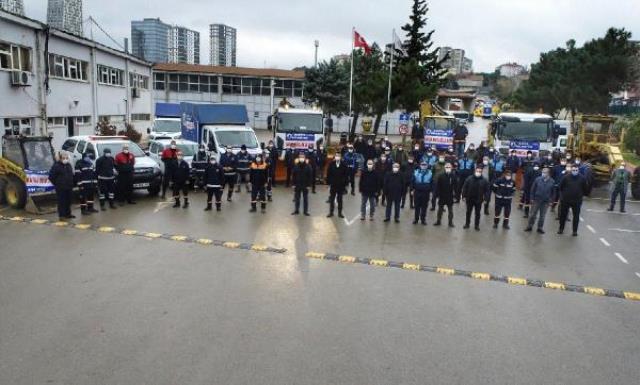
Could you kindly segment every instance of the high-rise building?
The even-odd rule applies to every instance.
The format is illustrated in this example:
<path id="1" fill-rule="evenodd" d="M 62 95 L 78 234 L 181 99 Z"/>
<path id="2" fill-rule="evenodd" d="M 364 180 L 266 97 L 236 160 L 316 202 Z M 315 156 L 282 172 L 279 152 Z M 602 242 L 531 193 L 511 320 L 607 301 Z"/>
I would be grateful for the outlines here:
<path id="1" fill-rule="evenodd" d="M 198 32 L 180 26 L 170 25 L 163 22 L 158 18 L 146 18 L 140 21 L 131 21 L 132 54 L 154 63 L 175 63 L 200 64 L 200 36 Z"/>
<path id="2" fill-rule="evenodd" d="M 175 63 L 200 64 L 200 36 L 198 32 L 179 26 L 172 26 L 169 33 L 168 45 L 169 47 L 168 58 L 170 63 Z"/>
<path id="3" fill-rule="evenodd" d="M 463 72 L 463 62 L 465 57 L 465 53 L 464 49 L 453 48 L 449 47 L 440 47 L 438 54 L 438 61 L 443 60 L 448 53 L 449 57 L 442 63 L 443 68 L 447 69 L 449 73 L 454 75 L 459 74 Z"/>
<path id="4" fill-rule="evenodd" d="M 47 22 L 51 27 L 62 30 L 75 35 L 81 36 L 83 35 L 82 14 L 82 0 L 48 0 Z"/>
<path id="5" fill-rule="evenodd" d="M 21 0 L 0 0 L 0 9 L 1 9 L 5 11 L 23 16 L 24 16 L 24 8 L 23 1 Z"/>
<path id="6" fill-rule="evenodd" d="M 162 22 L 159 18 L 146 18 L 139 21 L 131 21 L 131 28 L 132 54 L 147 61 L 155 63 L 167 63 L 169 59 L 169 34 L 171 26 Z"/>
<path id="7" fill-rule="evenodd" d="M 464 56 L 462 64 L 461 73 L 472 73 L 473 71 L 473 61 L 470 59 Z"/>
<path id="8" fill-rule="evenodd" d="M 210 24 L 210 64 L 218 66 L 236 66 L 236 29 L 223 24 Z"/>

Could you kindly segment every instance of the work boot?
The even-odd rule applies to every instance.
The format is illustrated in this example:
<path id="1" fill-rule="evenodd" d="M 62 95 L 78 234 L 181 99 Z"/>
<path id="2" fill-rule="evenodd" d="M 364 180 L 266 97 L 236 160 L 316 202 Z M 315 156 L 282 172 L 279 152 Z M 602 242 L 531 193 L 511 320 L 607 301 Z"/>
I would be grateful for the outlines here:
<path id="1" fill-rule="evenodd" d="M 241 189 L 240 185 L 238 185 L 236 191 L 238 193 L 242 192 L 241 191 Z"/>
<path id="2" fill-rule="evenodd" d="M 609 206 L 611 207 L 608 207 L 606 211 L 610 211 L 609 212 L 613 211 L 613 207 Z"/>
<path id="3" fill-rule="evenodd" d="M 100 207 L 101 211 L 106 211 L 105 204 L 105 202 L 103 201 L 100 202 Z"/>
<path id="4" fill-rule="evenodd" d="M 185 209 L 189 207 L 189 203 L 188 198 L 185 197 L 184 199 L 184 203 L 182 207 L 183 208 Z"/>
<path id="5" fill-rule="evenodd" d="M 338 213 L 338 217 L 340 218 L 344 218 L 344 216 L 340 210 Z"/>
<path id="6" fill-rule="evenodd" d="M 249 212 L 256 212 L 257 210 L 257 208 L 256 203 L 251 203 L 251 210 L 250 208 Z"/>
<path id="7" fill-rule="evenodd" d="M 499 218 L 494 218 L 494 222 L 493 227 L 495 230 L 498 226 L 499 222 Z"/>
<path id="8" fill-rule="evenodd" d="M 469 223 L 465 223 L 465 226 L 464 224 L 463 229 L 469 229 L 470 225 L 469 227 Z"/>
<path id="9" fill-rule="evenodd" d="M 95 209 L 93 203 L 92 203 L 88 205 L 88 211 L 91 213 L 98 213 L 99 211 Z"/>
<path id="10" fill-rule="evenodd" d="M 489 215 L 489 212 L 488 205 L 489 204 L 485 203 L 484 208 L 484 213 L 485 215 Z"/>
<path id="11" fill-rule="evenodd" d="M 545 234 L 544 230 L 540 228 L 538 228 L 537 231 L 537 233 L 541 234 Z"/>
<path id="12" fill-rule="evenodd" d="M 87 210 L 86 206 L 82 206 L 82 204 L 80 208 L 81 212 L 81 215 L 87 215 L 92 214 Z"/>
<path id="13" fill-rule="evenodd" d="M 441 226 L 441 222 L 442 221 L 438 220 L 432 225 L 437 226 Z"/>
<path id="14" fill-rule="evenodd" d="M 205 207 L 204 211 L 211 211 L 212 209 L 212 204 L 209 202 L 208 201 L 206 208 Z"/>
<path id="15" fill-rule="evenodd" d="M 530 227 L 528 227 L 523 231 L 527 232 L 531 232 L 532 230 L 532 228 Z"/>
<path id="16" fill-rule="evenodd" d="M 180 206 L 180 198 L 176 197 L 175 200 L 175 202 L 173 206 L 171 207 L 175 208 L 179 208 Z"/>
<path id="17" fill-rule="evenodd" d="M 327 218 L 330 218 L 334 216 L 334 214 L 335 213 L 331 212 L 327 215 Z"/>
<path id="18" fill-rule="evenodd" d="M 110 209 L 117 209 L 117 207 L 112 199 L 111 201 L 110 199 L 109 204 Z"/>
<path id="19" fill-rule="evenodd" d="M 529 207 L 525 207 L 524 209 L 525 213 L 523 217 L 523 218 L 527 218 L 529 217 L 529 213 L 530 209 Z"/>
<path id="20" fill-rule="evenodd" d="M 510 229 L 509 223 L 509 219 L 504 219 L 503 224 L 503 229 Z"/>
<path id="21" fill-rule="evenodd" d="M 455 226 L 453 222 L 454 221 L 449 221 L 448 226 L 450 228 L 454 228 Z"/>
<path id="22" fill-rule="evenodd" d="M 261 205 L 261 213 L 264 213 L 262 214 L 266 213 L 266 203 L 262 202 Z"/>

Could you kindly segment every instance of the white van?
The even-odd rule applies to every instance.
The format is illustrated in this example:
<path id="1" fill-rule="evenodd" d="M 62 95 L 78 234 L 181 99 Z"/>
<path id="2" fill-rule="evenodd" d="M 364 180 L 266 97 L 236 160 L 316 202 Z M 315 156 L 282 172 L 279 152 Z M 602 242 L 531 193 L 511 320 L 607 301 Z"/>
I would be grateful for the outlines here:
<path id="1" fill-rule="evenodd" d="M 242 145 L 246 146 L 248 153 L 253 157 L 262 153 L 257 137 L 253 129 L 249 127 L 233 125 L 222 126 L 205 125 L 202 127 L 203 139 L 203 143 L 208 152 L 219 160 L 220 156 L 224 152 L 220 147 L 230 148 L 234 154 L 239 152 Z"/>
<path id="2" fill-rule="evenodd" d="M 159 139 L 161 138 L 176 139 L 181 137 L 181 119 L 178 117 L 156 117 L 151 128 L 149 128 L 147 132 L 150 140 Z"/>

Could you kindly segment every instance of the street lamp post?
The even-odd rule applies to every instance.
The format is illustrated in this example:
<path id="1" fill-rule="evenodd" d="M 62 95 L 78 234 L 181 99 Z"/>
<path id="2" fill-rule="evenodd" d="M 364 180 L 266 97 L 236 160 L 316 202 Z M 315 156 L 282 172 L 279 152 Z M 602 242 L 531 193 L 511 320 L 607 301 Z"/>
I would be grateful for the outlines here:
<path id="1" fill-rule="evenodd" d="M 314 69 L 315 68 L 317 67 L 318 55 L 319 40 L 315 40 L 314 42 L 315 48 L 314 65 Z"/>

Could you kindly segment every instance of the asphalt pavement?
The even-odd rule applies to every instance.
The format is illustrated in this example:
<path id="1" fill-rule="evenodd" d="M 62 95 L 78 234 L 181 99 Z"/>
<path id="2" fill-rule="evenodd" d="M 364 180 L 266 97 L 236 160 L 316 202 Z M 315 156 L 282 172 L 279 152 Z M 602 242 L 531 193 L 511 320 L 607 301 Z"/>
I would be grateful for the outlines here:
<path id="1" fill-rule="evenodd" d="M 204 212 L 205 197 L 202 192 L 191 193 L 191 207 L 174 209 L 171 202 L 140 195 L 136 204 L 76 219 L 73 224 L 60 225 L 52 214 L 34 221 L 12 217 L 26 214 L 0 208 L 0 310 L 0 384 L 14 384 L 568 384 L 637 384 L 640 373 L 640 301 L 519 285 L 518 278 L 640 293 L 640 203 L 629 202 L 625 214 L 607 212 L 606 190 L 599 190 L 584 203 L 579 237 L 558 236 L 554 212 L 547 215 L 546 235 L 525 233 L 521 211 L 513 210 L 511 230 L 491 229 L 492 215 L 482 217 L 481 231 L 463 230 L 463 206 L 455 205 L 455 229 L 433 226 L 435 212 L 428 212 L 428 226 L 412 225 L 413 214 L 406 206 L 398 223 L 383 223 L 380 206 L 373 221 L 359 221 L 359 196 L 345 196 L 345 218 L 327 218 L 327 188 L 321 185 L 311 197 L 311 217 L 293 216 L 292 190 L 278 186 L 265 214 L 248 212 L 250 197 L 244 190 L 230 203 L 224 202 L 221 212 Z M 450 269 L 512 277 L 504 282 L 449 275 Z M 417 265 L 440 267 L 439 272 L 411 270 Z M 406 262 L 406 268 L 394 268 L 384 261 Z M 341 261 L 316 256 L 338 254 Z"/>

